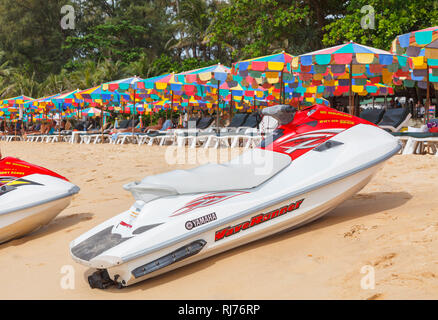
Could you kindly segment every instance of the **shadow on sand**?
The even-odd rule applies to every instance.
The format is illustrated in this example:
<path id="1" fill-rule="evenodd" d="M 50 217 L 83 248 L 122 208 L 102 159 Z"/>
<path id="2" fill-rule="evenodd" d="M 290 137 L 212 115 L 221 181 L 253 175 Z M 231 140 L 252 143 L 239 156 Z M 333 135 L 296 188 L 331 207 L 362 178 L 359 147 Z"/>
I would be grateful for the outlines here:
<path id="1" fill-rule="evenodd" d="M 295 236 L 301 234 L 328 227 L 335 224 L 354 219 L 383 212 L 384 211 L 394 209 L 403 205 L 412 198 L 411 194 L 404 192 L 376 192 L 357 194 L 345 202 L 323 217 L 309 224 L 296 229 L 284 232 L 267 237 L 241 246 L 197 262 L 180 268 L 122 289 L 121 290 L 114 287 L 105 290 L 120 294 L 128 294 L 134 291 L 147 290 L 175 280 L 189 276 L 214 264 L 220 260 L 238 255 L 245 251 L 263 247 L 275 242 L 284 240 Z M 87 283 L 87 277 L 95 270 L 89 269 L 83 276 Z"/>

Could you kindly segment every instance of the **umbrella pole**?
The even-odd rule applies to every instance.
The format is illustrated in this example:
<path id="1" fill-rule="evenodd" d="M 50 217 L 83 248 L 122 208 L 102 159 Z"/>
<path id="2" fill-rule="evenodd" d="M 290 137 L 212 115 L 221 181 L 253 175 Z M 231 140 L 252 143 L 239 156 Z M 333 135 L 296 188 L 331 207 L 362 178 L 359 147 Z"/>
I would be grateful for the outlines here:
<path id="1" fill-rule="evenodd" d="M 217 107 L 216 124 L 217 128 L 219 128 L 219 95 L 220 85 L 220 81 L 218 81 L 217 88 Z"/>
<path id="2" fill-rule="evenodd" d="M 230 108 L 229 119 L 231 123 L 233 112 L 233 91 L 231 91 L 230 104 Z"/>
<path id="3" fill-rule="evenodd" d="M 427 61 L 427 82 L 426 99 L 426 106 L 425 115 L 424 120 L 425 118 L 425 123 L 427 123 L 429 115 L 430 101 L 430 86 L 429 69 L 429 65 Z"/>
<path id="4" fill-rule="evenodd" d="M 170 115 L 170 119 L 172 122 L 172 115 L 173 107 L 174 93 L 172 89 L 171 92 L 171 102 Z"/>
<path id="5" fill-rule="evenodd" d="M 58 142 L 62 141 L 61 140 L 60 138 L 61 134 L 60 135 L 61 131 L 61 121 L 62 123 L 61 111 L 59 114 L 59 119 L 60 123 L 59 121 L 58 136 Z"/>
<path id="6" fill-rule="evenodd" d="M 136 93 L 134 88 L 133 87 L 134 97 L 133 111 L 132 114 L 132 137 L 134 134 L 134 125 L 135 119 L 136 103 Z"/>
<path id="7" fill-rule="evenodd" d="M 101 142 L 103 145 L 104 141 L 103 124 L 104 111 L 104 107 L 102 104 L 101 109 L 101 120 L 100 118 L 101 126 Z"/>
<path id="8" fill-rule="evenodd" d="M 280 103 L 283 104 L 284 104 L 284 86 L 283 75 L 283 71 L 281 71 L 281 76 L 280 91 L 281 89 L 280 94 Z"/>
<path id="9" fill-rule="evenodd" d="M 349 77 L 349 98 L 350 114 L 354 115 L 355 114 L 355 110 L 354 103 L 352 103 L 352 66 L 353 64 L 351 60 L 350 64 Z"/>

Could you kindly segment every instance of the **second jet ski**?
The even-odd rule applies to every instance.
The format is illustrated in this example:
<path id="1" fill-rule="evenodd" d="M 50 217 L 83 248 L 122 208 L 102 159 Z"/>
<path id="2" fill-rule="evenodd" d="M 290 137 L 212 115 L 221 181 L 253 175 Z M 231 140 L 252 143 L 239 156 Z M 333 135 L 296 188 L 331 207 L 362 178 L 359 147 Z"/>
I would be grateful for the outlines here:
<path id="1" fill-rule="evenodd" d="M 48 223 L 70 204 L 73 195 L 79 192 L 79 188 L 70 182 L 64 177 L 59 175 L 52 171 L 26 162 L 12 157 L 8 157 L 0 160 L 0 243 L 25 235 Z"/>

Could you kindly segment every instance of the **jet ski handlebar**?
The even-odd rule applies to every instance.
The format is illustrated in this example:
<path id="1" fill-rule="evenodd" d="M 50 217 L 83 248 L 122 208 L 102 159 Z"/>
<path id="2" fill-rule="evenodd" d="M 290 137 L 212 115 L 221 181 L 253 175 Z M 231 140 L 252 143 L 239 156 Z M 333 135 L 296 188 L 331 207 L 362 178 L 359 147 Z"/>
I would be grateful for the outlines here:
<path id="1" fill-rule="evenodd" d="M 291 122 L 294 118 L 295 114 L 297 110 L 296 108 L 289 105 L 277 105 L 269 107 L 268 107 L 262 110 L 262 114 L 268 116 L 270 116 L 274 118 L 278 121 L 279 125 L 285 125 Z"/>

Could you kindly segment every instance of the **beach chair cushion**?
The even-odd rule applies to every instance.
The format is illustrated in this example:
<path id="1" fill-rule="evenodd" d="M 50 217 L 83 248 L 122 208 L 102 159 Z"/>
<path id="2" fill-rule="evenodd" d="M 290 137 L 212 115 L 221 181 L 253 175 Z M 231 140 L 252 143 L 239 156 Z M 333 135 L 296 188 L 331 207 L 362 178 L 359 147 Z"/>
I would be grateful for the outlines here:
<path id="1" fill-rule="evenodd" d="M 85 122 L 83 121 L 81 121 L 77 123 L 76 124 L 74 128 L 74 129 L 79 131 L 83 131 L 85 127 Z"/>
<path id="2" fill-rule="evenodd" d="M 360 118 L 361 118 L 370 122 L 374 124 L 378 124 L 382 119 L 384 115 L 385 111 L 385 109 L 377 109 L 369 108 L 371 109 L 367 109 L 363 110 L 360 114 Z"/>
<path id="3" fill-rule="evenodd" d="M 407 108 L 396 108 L 392 109 L 388 109 L 383 116 L 382 120 L 377 124 L 380 126 L 391 126 L 395 128 L 396 128 L 401 124 L 402 124 L 409 114 L 409 109 Z"/>
<path id="4" fill-rule="evenodd" d="M 423 138 L 438 137 L 438 132 L 392 132 L 390 133 L 394 136 L 399 136 L 403 137 L 407 136 L 408 137 L 419 138 L 419 139 Z"/>
<path id="5" fill-rule="evenodd" d="M 199 122 L 201 118 L 194 117 L 190 117 L 188 120 L 188 123 L 191 123 L 192 126 L 194 122 L 196 127 L 197 125 L 198 127 Z"/>
<path id="6" fill-rule="evenodd" d="M 244 127 L 255 128 L 258 126 L 261 120 L 261 116 L 257 113 L 253 113 L 249 115 L 246 120 L 242 126 Z"/>
<path id="7" fill-rule="evenodd" d="M 117 125 L 119 126 L 115 129 L 123 129 L 127 128 L 130 120 L 123 120 Z"/>
<path id="8" fill-rule="evenodd" d="M 243 126 L 243 125 L 247 119 L 248 118 L 248 114 L 246 113 L 239 113 L 234 115 L 228 127 L 232 127 L 235 128 Z"/>
<path id="9" fill-rule="evenodd" d="M 198 129 L 205 129 L 209 127 L 212 123 L 214 120 L 214 118 L 212 117 L 205 117 L 201 118 L 197 126 Z"/>

